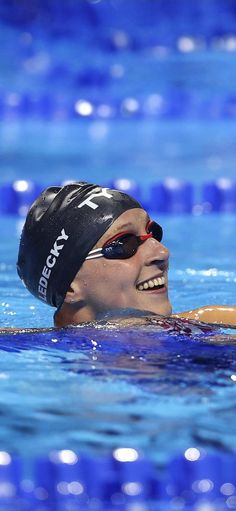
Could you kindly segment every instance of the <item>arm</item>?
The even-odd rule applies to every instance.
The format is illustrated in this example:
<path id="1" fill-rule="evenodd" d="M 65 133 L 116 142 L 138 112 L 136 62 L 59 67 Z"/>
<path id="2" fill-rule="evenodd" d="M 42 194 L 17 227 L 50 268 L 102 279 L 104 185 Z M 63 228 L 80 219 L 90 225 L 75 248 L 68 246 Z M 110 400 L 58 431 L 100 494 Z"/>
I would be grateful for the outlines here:
<path id="1" fill-rule="evenodd" d="M 203 322 L 207 323 L 223 325 L 236 326 L 236 306 L 212 305 L 208 305 L 210 306 L 206 306 L 188 311 L 183 312 L 173 315 L 174 317 L 192 319 Z"/>

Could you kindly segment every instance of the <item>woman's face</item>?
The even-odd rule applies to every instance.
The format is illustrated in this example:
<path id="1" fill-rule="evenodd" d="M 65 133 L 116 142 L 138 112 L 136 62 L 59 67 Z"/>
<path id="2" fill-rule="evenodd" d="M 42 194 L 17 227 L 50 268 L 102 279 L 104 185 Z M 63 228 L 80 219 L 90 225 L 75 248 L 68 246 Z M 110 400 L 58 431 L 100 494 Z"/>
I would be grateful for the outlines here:
<path id="1" fill-rule="evenodd" d="M 149 238 L 139 246 L 136 254 L 127 259 L 107 259 L 103 257 L 85 261 L 77 275 L 83 299 L 93 312 L 95 317 L 100 313 L 116 308 L 132 308 L 149 311 L 159 314 L 171 315 L 171 305 L 168 298 L 168 267 L 169 251 L 164 245 L 153 238 Z M 127 231 L 138 236 L 146 234 L 146 228 L 149 218 L 144 210 L 136 208 L 124 212 L 112 225 L 100 239 L 94 248 L 101 248 L 107 240 L 122 232 Z"/>

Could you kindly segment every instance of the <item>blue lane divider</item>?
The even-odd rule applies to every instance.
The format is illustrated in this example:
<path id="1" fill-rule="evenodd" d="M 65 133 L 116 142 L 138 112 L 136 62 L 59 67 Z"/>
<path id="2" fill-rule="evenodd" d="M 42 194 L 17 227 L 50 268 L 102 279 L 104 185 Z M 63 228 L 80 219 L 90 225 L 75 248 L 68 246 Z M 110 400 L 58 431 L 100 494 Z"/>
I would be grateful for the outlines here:
<path id="1" fill-rule="evenodd" d="M 21 216 L 25 216 L 27 212 L 29 207 L 44 188 L 43 184 L 41 186 L 31 181 L 21 180 L 13 181 L 15 182 L 0 185 L 0 214 L 16 214 Z"/>
<path id="2" fill-rule="evenodd" d="M 203 202 L 204 212 L 211 212 L 209 211 L 218 212 L 223 212 L 236 213 L 236 182 L 227 178 L 221 178 L 214 182 L 209 182 L 204 184 L 203 189 Z"/>
<path id="3" fill-rule="evenodd" d="M 165 182 L 154 184 L 151 188 L 150 200 L 149 205 L 150 209 L 156 212 L 165 213 L 191 213 L 193 206 L 193 186 L 191 183 L 182 181 L 174 178 L 170 178 L 163 181 Z"/>
<path id="4" fill-rule="evenodd" d="M 142 509 L 146 511 L 172 511 L 179 509 L 186 511 L 195 511 L 201 509 L 220 511 L 225 511 L 235 507 L 236 479 L 236 454 L 214 453 L 210 454 L 193 447 L 188 449 L 183 453 L 174 457 L 163 465 L 159 465 L 146 458 L 134 448 L 118 448 L 109 455 L 103 457 L 89 456 L 84 454 L 80 455 L 69 449 L 54 451 L 40 458 L 15 458 L 5 451 L 0 451 L 0 509 L 6 511 L 52 511 L 85 510 L 92 511 L 108 511 L 135 509 Z"/>
<path id="5" fill-rule="evenodd" d="M 133 196 L 150 212 L 169 214 L 205 214 L 218 212 L 219 213 L 236 213 L 236 181 L 227 178 L 223 178 L 210 182 L 206 182 L 200 185 L 200 190 L 190 182 L 181 180 L 174 178 L 168 178 L 161 182 L 157 182 L 150 185 L 149 190 L 148 197 L 144 195 L 144 191 L 140 185 L 134 180 L 126 178 L 120 178 L 103 185 L 121 190 Z M 17 180 L 10 183 L 6 183 L 0 184 L 0 214 L 8 214 L 25 216 L 30 206 L 39 194 L 47 185 L 25 180 Z"/>
<path id="6" fill-rule="evenodd" d="M 0 119 L 5 121 L 31 119 L 53 120 L 64 119 L 104 119 L 108 121 L 115 118 L 122 119 L 171 119 L 187 119 L 191 118 L 204 119 L 236 119 L 236 97 L 231 95 L 222 95 L 221 100 L 217 97 L 206 98 L 204 94 L 200 95 L 197 102 L 195 93 L 184 93 L 173 90 L 167 93 L 149 94 L 145 97 L 127 95 L 122 97 L 113 97 L 112 93 L 106 94 L 102 92 L 99 96 L 93 92 L 92 84 L 100 81 L 103 85 L 96 86 L 100 89 L 106 88 L 106 84 L 111 78 L 101 75 L 96 71 L 90 75 L 85 69 L 84 73 L 74 78 L 76 91 L 78 87 L 77 82 L 81 82 L 79 94 L 75 92 L 70 95 L 62 93 L 56 91 L 53 95 L 44 91 L 39 93 L 29 92 L 3 92 L 0 97 Z M 91 84 L 86 86 L 86 81 Z M 48 80 L 52 81 L 49 76 Z"/>

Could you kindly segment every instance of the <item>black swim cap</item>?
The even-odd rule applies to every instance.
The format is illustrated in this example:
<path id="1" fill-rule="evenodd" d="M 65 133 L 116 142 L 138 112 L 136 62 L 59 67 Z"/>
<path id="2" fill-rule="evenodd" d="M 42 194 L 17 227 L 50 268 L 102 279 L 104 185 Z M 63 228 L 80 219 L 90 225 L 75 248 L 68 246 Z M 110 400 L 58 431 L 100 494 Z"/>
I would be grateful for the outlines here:
<path id="1" fill-rule="evenodd" d="M 67 291 L 76 274 L 82 265 L 88 253 L 112 224 L 124 211 L 135 208 L 141 208 L 140 204 L 128 195 L 122 192 L 101 187 L 97 185 L 83 182 L 77 182 L 60 187 L 49 187 L 36 199 L 28 213 L 22 233 L 19 250 L 17 266 L 18 273 L 27 288 L 33 295 L 52 306 L 59 308 L 63 302 Z"/>

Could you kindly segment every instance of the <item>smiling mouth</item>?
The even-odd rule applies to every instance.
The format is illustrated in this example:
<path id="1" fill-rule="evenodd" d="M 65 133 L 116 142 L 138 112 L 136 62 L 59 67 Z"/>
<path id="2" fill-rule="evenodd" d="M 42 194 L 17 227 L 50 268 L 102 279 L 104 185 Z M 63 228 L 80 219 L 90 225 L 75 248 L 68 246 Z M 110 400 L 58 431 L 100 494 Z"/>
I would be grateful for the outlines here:
<path id="1" fill-rule="evenodd" d="M 166 283 L 166 280 L 164 276 L 160 277 L 159 277 L 152 279 L 150 279 L 141 283 L 137 285 L 137 289 L 140 291 L 146 291 L 151 290 L 160 289 L 164 287 Z"/>

